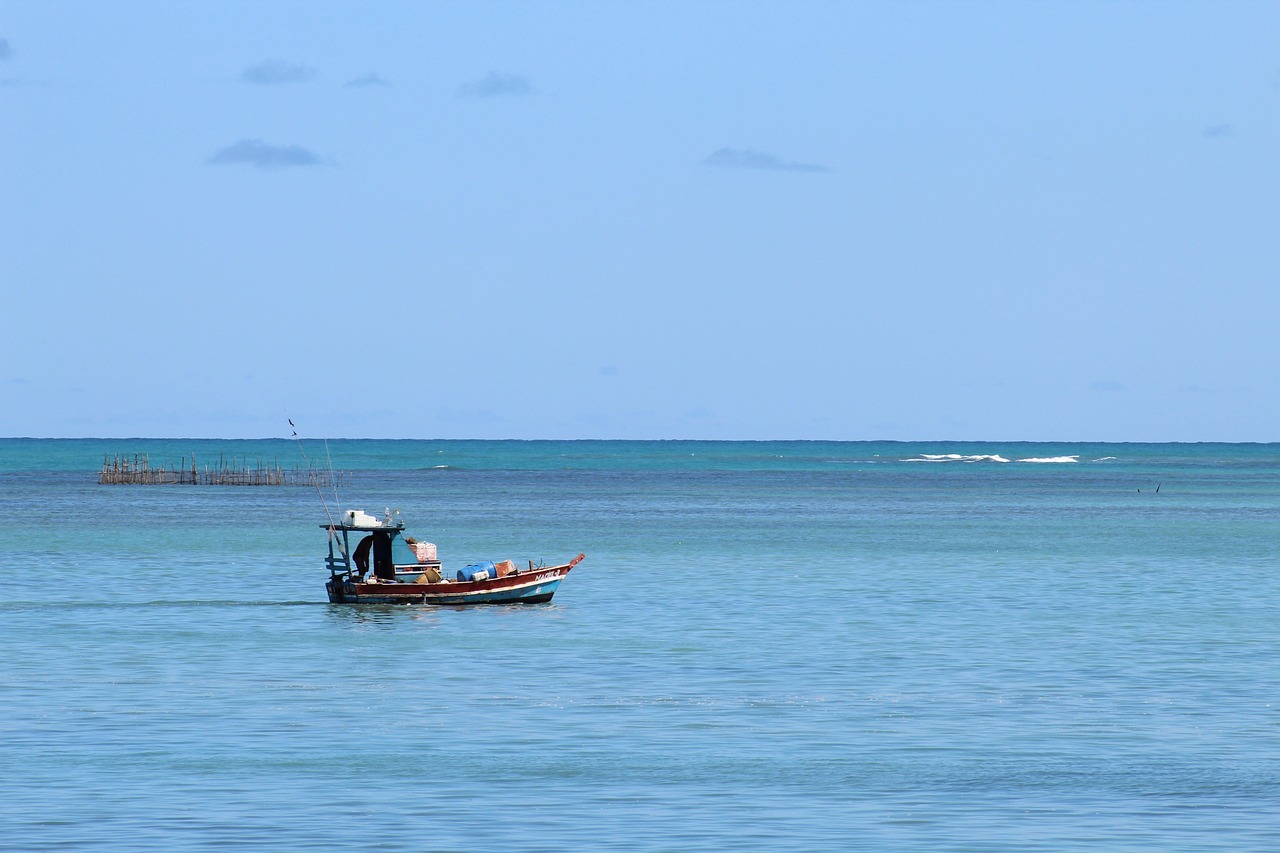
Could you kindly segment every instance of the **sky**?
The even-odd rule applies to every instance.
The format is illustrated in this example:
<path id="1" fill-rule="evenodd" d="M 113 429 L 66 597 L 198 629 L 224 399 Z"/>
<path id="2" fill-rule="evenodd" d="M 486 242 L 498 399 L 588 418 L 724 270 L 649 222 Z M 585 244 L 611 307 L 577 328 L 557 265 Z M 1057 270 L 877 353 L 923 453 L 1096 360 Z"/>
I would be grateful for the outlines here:
<path id="1" fill-rule="evenodd" d="M 912 2 L 259 2 L 0 1 L 0 437 L 290 437 L 290 417 L 304 437 L 1148 441 L 1280 441 L 1280 2 Z"/>

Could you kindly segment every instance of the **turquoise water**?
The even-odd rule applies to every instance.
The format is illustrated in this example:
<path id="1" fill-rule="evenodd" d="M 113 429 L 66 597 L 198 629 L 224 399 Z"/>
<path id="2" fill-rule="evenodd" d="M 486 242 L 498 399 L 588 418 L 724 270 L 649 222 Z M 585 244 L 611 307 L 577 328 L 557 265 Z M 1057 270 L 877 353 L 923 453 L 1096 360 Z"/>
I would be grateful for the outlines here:
<path id="1" fill-rule="evenodd" d="M 299 448 L 291 443 L 136 440 L 0 440 L 0 572 L 9 591 L 0 608 L 0 837 L 9 849 L 728 850 L 1272 850 L 1280 846 L 1280 571 L 1280 445 L 334 441 L 306 443 L 306 454 L 350 473 L 339 497 L 343 508 L 399 508 L 411 532 L 438 544 L 447 568 L 484 558 L 559 561 L 587 552 L 551 605 L 466 610 L 327 605 L 322 502 L 314 489 L 96 485 L 104 454 L 147 452 L 152 460 L 229 456 L 300 466 Z"/>

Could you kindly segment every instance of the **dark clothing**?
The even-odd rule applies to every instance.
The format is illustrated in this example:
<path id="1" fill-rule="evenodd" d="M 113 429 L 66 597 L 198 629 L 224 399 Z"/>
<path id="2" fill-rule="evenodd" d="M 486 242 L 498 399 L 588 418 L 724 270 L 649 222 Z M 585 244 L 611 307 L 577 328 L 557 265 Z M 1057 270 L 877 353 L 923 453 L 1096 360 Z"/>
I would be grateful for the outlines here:
<path id="1" fill-rule="evenodd" d="M 358 544 L 353 554 L 353 558 L 359 573 L 363 575 L 367 573 L 369 569 L 369 561 L 370 551 L 374 538 L 373 534 L 363 538 Z"/>
<path id="2" fill-rule="evenodd" d="M 395 574 L 392 553 L 392 540 L 386 533 L 379 531 L 372 535 L 373 564 L 375 576 L 382 580 L 395 580 Z"/>

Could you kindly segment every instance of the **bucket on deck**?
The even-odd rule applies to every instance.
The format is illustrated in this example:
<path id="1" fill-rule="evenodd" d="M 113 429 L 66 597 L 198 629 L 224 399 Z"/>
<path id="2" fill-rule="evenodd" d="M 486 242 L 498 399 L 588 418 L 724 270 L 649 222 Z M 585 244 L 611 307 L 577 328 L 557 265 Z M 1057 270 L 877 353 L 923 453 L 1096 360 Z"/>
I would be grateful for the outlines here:
<path id="1" fill-rule="evenodd" d="M 443 578 L 439 570 L 434 566 L 428 568 L 421 574 L 414 579 L 413 583 L 437 583 Z"/>

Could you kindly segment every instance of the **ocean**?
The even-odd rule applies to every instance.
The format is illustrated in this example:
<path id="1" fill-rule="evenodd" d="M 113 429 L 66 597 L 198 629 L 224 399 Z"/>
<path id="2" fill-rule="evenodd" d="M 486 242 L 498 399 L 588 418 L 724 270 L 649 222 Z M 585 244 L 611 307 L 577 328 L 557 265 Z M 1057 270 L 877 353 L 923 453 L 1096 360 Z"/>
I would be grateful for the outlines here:
<path id="1" fill-rule="evenodd" d="M 256 441 L 0 439 L 0 788 L 0 846 L 13 850 L 725 851 L 730 850 L 1280 850 L 1280 445 L 777 442 Z M 446 569 L 487 558 L 559 562 L 586 553 L 549 605 L 447 608 L 329 605 L 324 594 L 325 509 L 399 510 L 410 534 L 437 544 Z M 98 485 L 103 458 L 140 453 L 158 462 L 239 460 L 293 468 L 307 460 L 342 473 L 338 491 L 300 486 Z"/>

